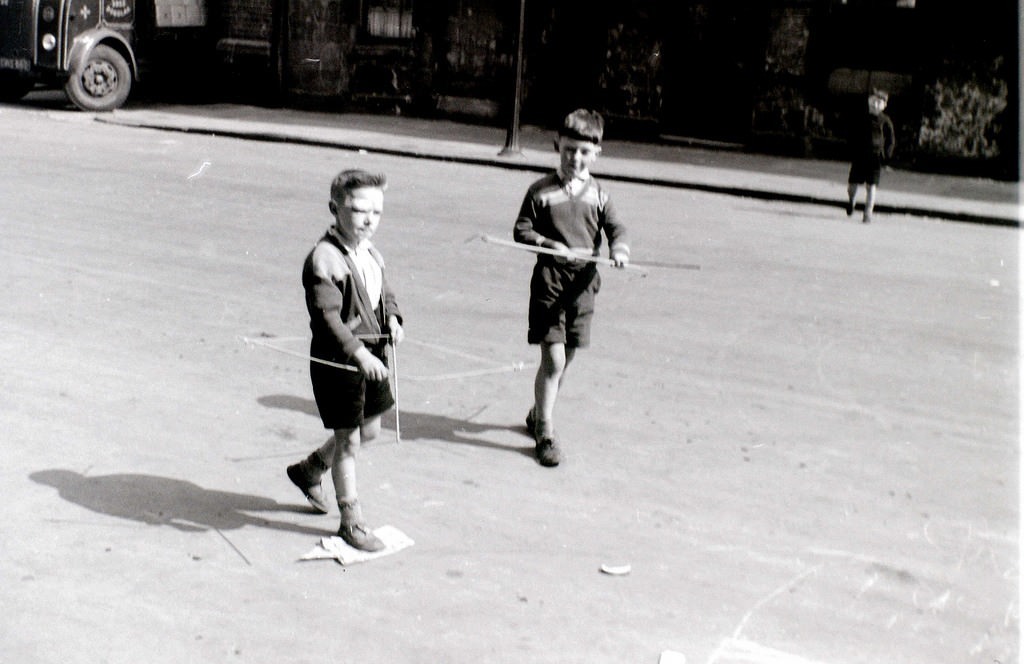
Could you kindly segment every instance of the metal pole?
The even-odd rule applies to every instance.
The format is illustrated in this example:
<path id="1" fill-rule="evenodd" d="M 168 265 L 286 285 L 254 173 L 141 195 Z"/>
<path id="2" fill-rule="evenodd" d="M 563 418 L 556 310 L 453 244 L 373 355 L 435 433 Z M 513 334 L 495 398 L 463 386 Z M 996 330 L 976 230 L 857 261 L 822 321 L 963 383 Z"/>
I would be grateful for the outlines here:
<path id="1" fill-rule="evenodd" d="M 519 25 L 515 63 L 515 81 L 512 118 L 508 130 L 505 144 L 499 155 L 504 156 L 514 156 L 522 153 L 519 143 L 520 115 L 522 99 L 522 93 L 524 62 L 525 9 L 527 0 L 520 0 Z"/>

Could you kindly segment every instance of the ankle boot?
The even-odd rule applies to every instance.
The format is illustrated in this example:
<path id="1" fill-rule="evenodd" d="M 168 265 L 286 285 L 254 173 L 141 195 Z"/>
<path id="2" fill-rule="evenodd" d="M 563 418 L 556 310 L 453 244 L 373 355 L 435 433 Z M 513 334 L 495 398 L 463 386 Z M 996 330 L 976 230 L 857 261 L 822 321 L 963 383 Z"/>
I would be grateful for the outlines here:
<path id="1" fill-rule="evenodd" d="M 303 493 L 310 505 L 319 513 L 326 515 L 329 511 L 329 506 L 324 497 L 322 488 L 321 479 L 328 467 L 315 451 L 302 461 L 287 468 L 287 474 L 289 478 Z"/>
<path id="2" fill-rule="evenodd" d="M 346 501 L 339 499 L 338 503 L 341 514 L 341 522 L 338 533 L 341 538 L 352 547 L 362 551 L 373 552 L 379 551 L 385 548 L 384 544 L 365 524 L 362 517 L 361 508 L 358 500 Z"/>

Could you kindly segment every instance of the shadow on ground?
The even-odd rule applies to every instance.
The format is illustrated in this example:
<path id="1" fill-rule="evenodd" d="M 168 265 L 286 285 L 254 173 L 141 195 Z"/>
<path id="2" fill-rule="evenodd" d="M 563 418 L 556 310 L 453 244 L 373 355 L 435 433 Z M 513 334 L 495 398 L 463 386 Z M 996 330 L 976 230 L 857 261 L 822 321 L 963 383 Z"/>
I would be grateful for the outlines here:
<path id="1" fill-rule="evenodd" d="M 523 445 L 511 445 L 494 440 L 490 440 L 479 438 L 493 432 L 512 432 L 527 435 L 525 426 L 513 426 L 475 422 L 436 414 L 403 410 L 399 413 L 402 441 L 417 440 L 447 442 L 521 454 L 532 458 L 534 454 L 534 445 L 528 442 Z M 259 396 L 258 402 L 265 407 L 297 411 L 319 417 L 314 400 L 285 394 Z M 396 425 L 394 409 L 382 416 L 382 426 L 394 430 Z"/>
<path id="2" fill-rule="evenodd" d="M 254 516 L 248 512 L 309 512 L 306 505 L 284 505 L 265 497 L 203 488 L 191 482 L 177 479 L 141 474 L 122 474 L 91 476 L 68 470 L 51 469 L 34 472 L 28 477 L 37 483 L 55 488 L 61 498 L 94 512 L 150 525 L 171 527 L 184 532 L 224 531 L 250 526 L 317 536 L 325 535 L 323 530 Z"/>

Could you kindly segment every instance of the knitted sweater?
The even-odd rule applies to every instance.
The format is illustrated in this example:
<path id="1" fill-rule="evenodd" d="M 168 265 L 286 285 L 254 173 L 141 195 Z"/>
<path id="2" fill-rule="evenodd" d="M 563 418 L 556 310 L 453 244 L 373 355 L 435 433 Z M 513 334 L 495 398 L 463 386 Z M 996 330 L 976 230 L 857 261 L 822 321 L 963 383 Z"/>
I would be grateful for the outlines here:
<path id="1" fill-rule="evenodd" d="M 873 156 L 884 160 L 892 157 L 895 146 L 895 133 L 893 124 L 889 116 L 884 113 L 875 114 L 871 113 L 865 113 L 854 126 L 850 139 L 851 152 L 854 157 L 864 157 Z"/>
<path id="2" fill-rule="evenodd" d="M 624 252 L 628 257 L 629 251 L 625 228 L 620 221 L 607 193 L 592 176 L 575 196 L 568 193 L 557 173 L 551 173 L 535 182 L 528 188 L 515 223 L 513 236 L 517 242 L 551 248 L 553 242 L 560 242 L 572 249 L 585 251 L 595 256 L 599 255 L 602 243 L 602 233 L 607 237 L 610 252 Z"/>

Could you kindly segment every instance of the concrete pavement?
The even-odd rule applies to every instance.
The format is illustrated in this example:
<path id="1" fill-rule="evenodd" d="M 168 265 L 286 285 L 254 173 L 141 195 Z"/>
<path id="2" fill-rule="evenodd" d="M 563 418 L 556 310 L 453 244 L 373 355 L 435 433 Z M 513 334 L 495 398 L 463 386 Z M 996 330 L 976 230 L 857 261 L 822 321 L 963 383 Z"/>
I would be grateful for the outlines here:
<path id="1" fill-rule="evenodd" d="M 557 161 L 551 151 L 551 130 L 525 125 L 519 133 L 519 150 L 510 155 L 499 155 L 506 141 L 506 130 L 495 127 L 419 118 L 264 108 L 231 104 L 189 105 L 147 105 L 96 115 L 96 121 L 129 126 L 237 137 L 249 140 L 287 142 L 541 172 L 551 169 Z M 609 140 L 594 173 L 606 179 L 699 190 L 731 195 L 844 208 L 848 165 L 843 162 L 781 157 L 728 150 Z M 920 173 L 891 169 L 883 173 L 876 210 L 880 214 L 901 214 L 1003 226 L 1021 225 L 1020 184 L 985 179 Z"/>

